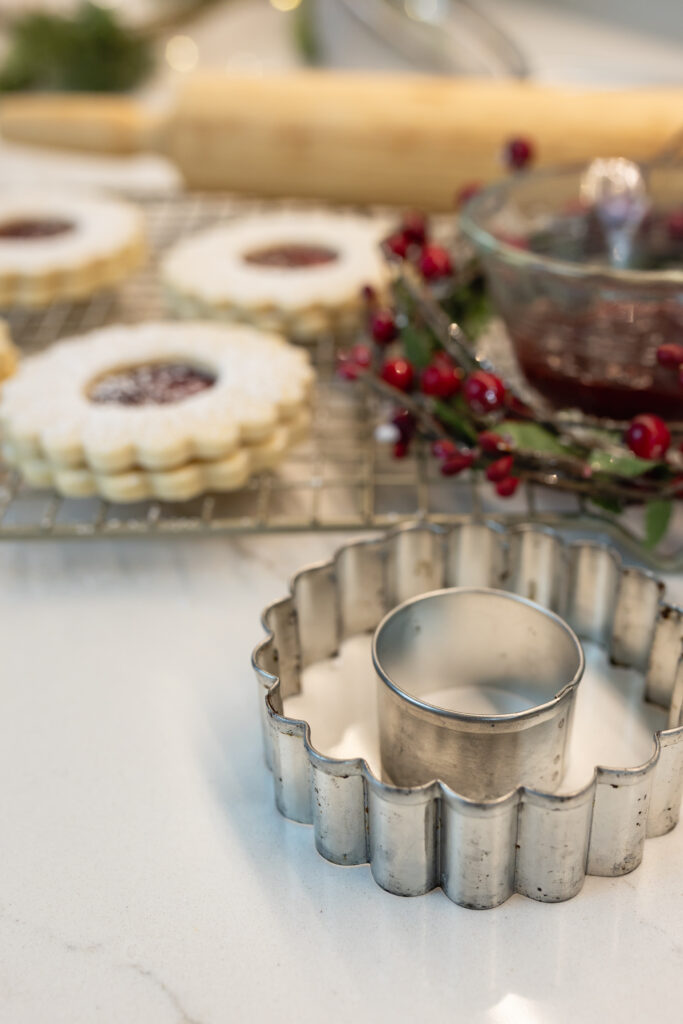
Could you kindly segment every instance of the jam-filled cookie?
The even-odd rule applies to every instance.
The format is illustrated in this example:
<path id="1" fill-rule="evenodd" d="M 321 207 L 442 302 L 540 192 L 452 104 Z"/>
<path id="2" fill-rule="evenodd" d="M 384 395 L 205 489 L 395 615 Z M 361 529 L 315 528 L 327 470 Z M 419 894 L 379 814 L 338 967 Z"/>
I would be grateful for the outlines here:
<path id="1" fill-rule="evenodd" d="M 69 497 L 97 494 L 116 502 L 153 497 L 181 501 L 207 490 L 230 490 L 242 486 L 253 472 L 275 465 L 289 446 L 305 432 L 309 422 L 308 398 L 314 375 L 307 354 L 279 337 L 249 327 L 199 323 L 158 323 L 108 327 L 62 343 L 24 362 L 17 376 L 2 389 L 0 411 L 5 457 L 34 486 L 52 486 Z"/>
<path id="2" fill-rule="evenodd" d="M 145 250 L 143 215 L 133 204 L 121 200 L 93 194 L 82 195 L 48 189 L 41 190 L 5 189 L 0 197 L 0 306 L 40 307 L 54 301 L 83 299 L 101 289 L 115 284 L 130 274 L 144 260 Z"/>
<path id="3" fill-rule="evenodd" d="M 386 283 L 386 269 L 379 246 L 388 226 L 381 220 L 350 214 L 302 210 L 269 212 L 240 218 L 204 231 L 175 245 L 165 257 L 161 271 L 170 309 L 175 315 L 192 317 L 203 316 L 251 323 L 266 329 L 276 329 L 298 340 L 313 340 L 323 332 L 346 335 L 358 327 L 363 309 L 361 293 L 365 284 L 382 291 Z"/>

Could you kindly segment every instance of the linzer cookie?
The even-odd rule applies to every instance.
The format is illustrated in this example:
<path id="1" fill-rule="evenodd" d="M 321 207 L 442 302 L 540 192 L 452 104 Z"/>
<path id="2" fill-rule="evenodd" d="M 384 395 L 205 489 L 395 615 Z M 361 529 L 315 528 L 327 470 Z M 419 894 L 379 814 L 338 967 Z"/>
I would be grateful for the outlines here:
<path id="1" fill-rule="evenodd" d="M 361 289 L 366 285 L 383 290 L 386 271 L 379 246 L 388 226 L 379 220 L 350 214 L 291 210 L 251 215 L 207 230 L 178 243 L 165 257 L 161 271 L 171 311 L 176 315 L 191 317 L 203 316 L 250 323 L 266 329 L 276 329 L 298 340 L 309 341 L 326 332 L 347 335 L 358 327 L 362 313 Z"/>
<path id="2" fill-rule="evenodd" d="M 154 497 L 181 501 L 208 490 L 231 490 L 241 487 L 253 472 L 274 466 L 292 443 L 300 438 L 309 425 L 308 396 L 314 376 L 306 353 L 277 336 L 244 326 L 175 322 L 108 327 L 59 344 L 24 363 L 18 375 L 3 389 L 0 406 L 5 458 L 34 486 L 52 486 L 67 496 L 99 495 L 116 502 Z"/>
<path id="3" fill-rule="evenodd" d="M 81 300 L 101 289 L 116 284 L 140 265 L 145 256 L 145 246 L 142 214 L 133 204 L 100 195 L 80 195 L 48 189 L 25 191 L 11 188 L 0 195 L 0 306 L 38 307 L 60 300 Z"/>

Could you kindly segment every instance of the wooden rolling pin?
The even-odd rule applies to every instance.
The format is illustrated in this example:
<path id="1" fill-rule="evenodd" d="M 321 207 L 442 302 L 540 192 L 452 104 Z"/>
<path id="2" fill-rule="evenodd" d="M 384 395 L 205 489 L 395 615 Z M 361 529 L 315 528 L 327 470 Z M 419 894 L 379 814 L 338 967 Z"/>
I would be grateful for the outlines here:
<path id="1" fill-rule="evenodd" d="M 134 100 L 83 95 L 25 95 L 6 98 L 0 106 L 0 131 L 8 139 L 93 152 L 121 154 L 154 149 L 176 161 L 189 187 L 226 189 L 265 196 L 308 196 L 337 201 L 397 203 L 432 209 L 450 208 L 455 190 L 472 181 L 488 181 L 501 175 L 500 153 L 503 142 L 516 134 L 528 136 L 535 144 L 539 165 L 588 160 L 597 155 L 622 155 L 640 160 L 649 157 L 683 125 L 683 88 L 649 88 L 619 91 L 589 91 L 507 80 L 462 79 L 419 76 L 302 71 L 260 77 L 222 73 L 194 74 L 184 80 L 168 113 L 155 115 Z"/>

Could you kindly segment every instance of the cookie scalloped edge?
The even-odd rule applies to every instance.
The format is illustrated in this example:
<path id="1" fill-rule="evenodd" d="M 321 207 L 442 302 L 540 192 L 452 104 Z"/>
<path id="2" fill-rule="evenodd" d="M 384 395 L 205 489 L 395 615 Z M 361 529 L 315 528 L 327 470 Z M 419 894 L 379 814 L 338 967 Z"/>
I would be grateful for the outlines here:
<path id="1" fill-rule="evenodd" d="M 42 459 L 18 459 L 6 443 L 3 449 L 5 460 L 18 470 L 28 485 L 37 488 L 52 488 L 66 498 L 83 498 L 98 496 L 114 504 L 153 499 L 173 502 L 190 500 L 206 492 L 224 493 L 241 489 L 255 473 L 275 468 L 293 445 L 305 438 L 310 428 L 311 416 L 308 409 L 302 408 L 289 422 L 279 425 L 265 442 L 241 446 L 222 459 L 201 461 L 194 460 L 167 470 L 153 471 L 135 468 L 119 473 L 96 473 L 86 467 L 57 467 Z"/>

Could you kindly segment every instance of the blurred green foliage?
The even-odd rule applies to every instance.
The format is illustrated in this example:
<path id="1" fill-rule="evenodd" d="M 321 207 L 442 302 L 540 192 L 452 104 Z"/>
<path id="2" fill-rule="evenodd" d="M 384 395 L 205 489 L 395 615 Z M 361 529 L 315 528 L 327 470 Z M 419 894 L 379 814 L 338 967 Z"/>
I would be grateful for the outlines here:
<path id="1" fill-rule="evenodd" d="M 313 11 L 313 0 L 301 0 L 300 6 L 296 8 L 293 23 L 294 42 L 304 62 L 315 65 L 320 62 L 320 52 Z"/>
<path id="2" fill-rule="evenodd" d="M 151 70 L 153 61 L 149 42 L 134 32 L 123 27 L 114 13 L 89 2 L 85 2 L 70 17 L 38 12 L 29 13 L 16 19 L 11 26 L 8 52 L 0 68 L 0 91 L 35 90 L 116 92 L 128 90 L 137 85 Z"/>

